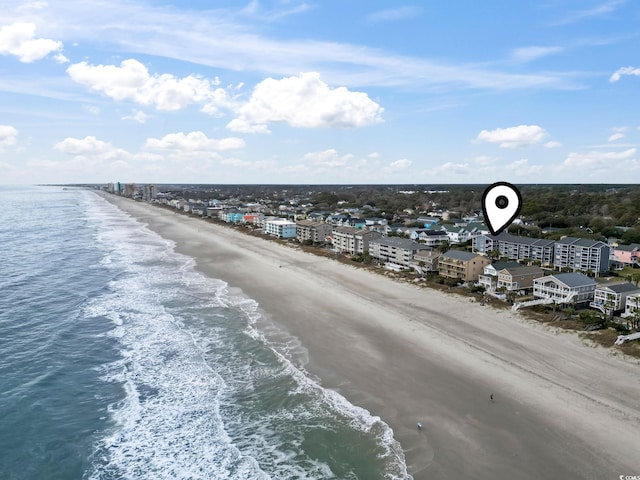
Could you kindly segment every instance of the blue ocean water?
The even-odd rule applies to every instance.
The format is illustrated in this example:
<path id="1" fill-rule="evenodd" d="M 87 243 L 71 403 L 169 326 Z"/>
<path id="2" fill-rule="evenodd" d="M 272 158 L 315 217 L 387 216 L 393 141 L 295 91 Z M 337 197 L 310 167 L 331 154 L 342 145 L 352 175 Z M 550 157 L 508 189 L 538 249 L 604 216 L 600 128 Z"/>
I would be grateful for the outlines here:
<path id="1" fill-rule="evenodd" d="M 259 315 L 256 302 L 233 292 L 223 280 L 210 279 L 195 271 L 193 259 L 174 252 L 173 243 L 158 236 L 91 191 L 53 187 L 0 187 L 0 440 L 0 479 L 90 479 L 385 479 L 408 478 L 401 449 L 384 423 L 312 380 L 290 354 L 297 341 L 282 334 L 279 341 L 269 340 L 254 326 Z"/>

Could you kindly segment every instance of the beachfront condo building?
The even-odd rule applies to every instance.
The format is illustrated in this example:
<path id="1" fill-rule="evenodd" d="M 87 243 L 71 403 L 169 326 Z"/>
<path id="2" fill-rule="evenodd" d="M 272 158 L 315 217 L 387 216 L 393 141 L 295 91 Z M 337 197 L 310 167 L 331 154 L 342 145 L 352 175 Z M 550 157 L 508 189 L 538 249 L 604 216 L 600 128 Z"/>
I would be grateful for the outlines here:
<path id="1" fill-rule="evenodd" d="M 333 226 L 324 222 L 309 220 L 300 220 L 296 222 L 297 228 L 297 239 L 301 242 L 310 241 L 315 244 L 324 243 L 328 237 L 330 237 L 333 230 Z"/>
<path id="2" fill-rule="evenodd" d="M 596 287 L 596 282 L 591 278 L 583 274 L 575 272 L 570 272 L 566 273 L 561 273 L 545 276 L 540 278 L 534 279 L 533 297 L 549 299 L 557 303 L 583 304 L 591 302 L 593 300 Z"/>
<path id="3" fill-rule="evenodd" d="M 566 237 L 554 243 L 554 268 L 559 270 L 566 268 L 576 271 L 586 272 L 591 271 L 597 275 L 608 271 L 610 259 L 610 247 L 605 243 L 601 241 L 571 237 Z"/>
<path id="4" fill-rule="evenodd" d="M 468 282 L 475 282 L 484 271 L 484 267 L 490 264 L 490 260 L 486 257 L 475 253 L 457 250 L 449 250 L 439 258 L 439 273 L 442 277 L 459 279 Z"/>
<path id="5" fill-rule="evenodd" d="M 554 241 L 512 235 L 506 232 L 503 232 L 496 236 L 489 234 L 480 235 L 472 239 L 472 246 L 474 251 L 480 254 L 487 255 L 493 251 L 499 252 L 499 256 L 508 260 L 523 261 L 525 260 L 536 261 L 543 265 L 549 266 L 553 264 L 554 254 Z"/>
<path id="6" fill-rule="evenodd" d="M 405 239 L 396 237 L 381 237 L 369 242 L 369 254 L 374 258 L 381 262 L 388 264 L 392 264 L 403 267 L 411 267 L 415 254 L 422 250 L 429 250 L 429 247 L 409 239 Z"/>
<path id="7" fill-rule="evenodd" d="M 281 218 L 269 220 L 265 222 L 265 233 L 275 236 L 279 238 L 296 238 L 296 224 L 288 220 Z"/>
<path id="8" fill-rule="evenodd" d="M 361 229 L 353 227 L 334 227 L 331 234 L 333 248 L 339 252 L 354 255 L 368 253 L 370 249 L 370 241 L 383 237 L 379 232 Z"/>

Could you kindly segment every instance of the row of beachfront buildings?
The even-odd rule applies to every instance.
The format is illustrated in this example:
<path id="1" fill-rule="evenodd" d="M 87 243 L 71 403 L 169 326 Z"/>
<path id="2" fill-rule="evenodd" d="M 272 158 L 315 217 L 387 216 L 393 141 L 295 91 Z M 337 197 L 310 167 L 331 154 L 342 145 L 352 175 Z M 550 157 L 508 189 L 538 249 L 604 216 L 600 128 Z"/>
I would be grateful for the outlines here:
<path id="1" fill-rule="evenodd" d="M 325 244 L 336 252 L 354 256 L 367 254 L 390 270 L 413 270 L 426 275 L 433 274 L 483 286 L 487 292 L 514 292 L 531 293 L 541 303 L 551 302 L 580 305 L 589 305 L 602 311 L 615 312 L 632 315 L 639 306 L 640 288 L 628 283 L 622 283 L 599 286 L 586 272 L 597 276 L 609 271 L 611 257 L 628 264 L 640 260 L 640 245 L 612 246 L 600 241 L 571 237 L 555 241 L 517 236 L 504 232 L 496 236 L 490 234 L 484 225 L 479 223 L 446 229 L 438 229 L 429 224 L 422 228 L 411 227 L 390 229 L 383 219 L 350 219 L 349 223 L 340 218 L 321 221 L 309 219 L 294 220 L 232 209 L 222 209 L 193 204 L 184 210 L 199 215 L 213 217 L 225 222 L 250 224 L 271 236 L 284 239 L 295 239 L 302 243 Z M 451 249 L 443 253 L 437 249 L 443 242 L 454 244 L 465 238 L 472 240 L 472 252 Z"/>

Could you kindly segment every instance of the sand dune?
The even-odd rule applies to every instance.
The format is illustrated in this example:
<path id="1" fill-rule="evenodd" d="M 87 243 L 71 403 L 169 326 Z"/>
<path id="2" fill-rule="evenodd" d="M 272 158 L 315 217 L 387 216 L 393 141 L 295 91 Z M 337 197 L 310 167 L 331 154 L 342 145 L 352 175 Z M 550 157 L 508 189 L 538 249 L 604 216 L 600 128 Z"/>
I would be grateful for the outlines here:
<path id="1" fill-rule="evenodd" d="M 266 315 L 299 340 L 309 353 L 308 371 L 328 386 L 389 423 L 405 451 L 408 465 L 415 479 L 532 479 L 617 478 L 621 475 L 640 475 L 640 368 L 638 363 L 611 354 L 605 349 L 588 347 L 574 334 L 559 332 L 531 322 L 510 311 L 497 311 L 452 295 L 397 282 L 372 273 L 153 206 L 111 196 L 105 197 L 164 237 L 175 241 L 177 251 L 195 257 L 199 269 L 207 275 L 224 280 L 258 302 Z M 425 427 L 419 433 L 415 425 L 419 419 Z"/>

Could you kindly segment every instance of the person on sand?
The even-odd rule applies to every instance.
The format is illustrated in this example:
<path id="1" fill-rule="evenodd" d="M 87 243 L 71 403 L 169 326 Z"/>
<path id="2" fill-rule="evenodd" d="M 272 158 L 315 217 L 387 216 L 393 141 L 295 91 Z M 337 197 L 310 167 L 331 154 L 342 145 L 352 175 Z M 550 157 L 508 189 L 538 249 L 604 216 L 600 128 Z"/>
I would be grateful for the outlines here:
<path id="1" fill-rule="evenodd" d="M 494 401 L 494 395 L 492 394 L 490 394 L 490 400 L 493 401 Z"/>
<path id="2" fill-rule="evenodd" d="M 419 421 L 417 424 L 417 426 L 418 430 L 422 430 L 423 427 L 421 422 Z"/>

